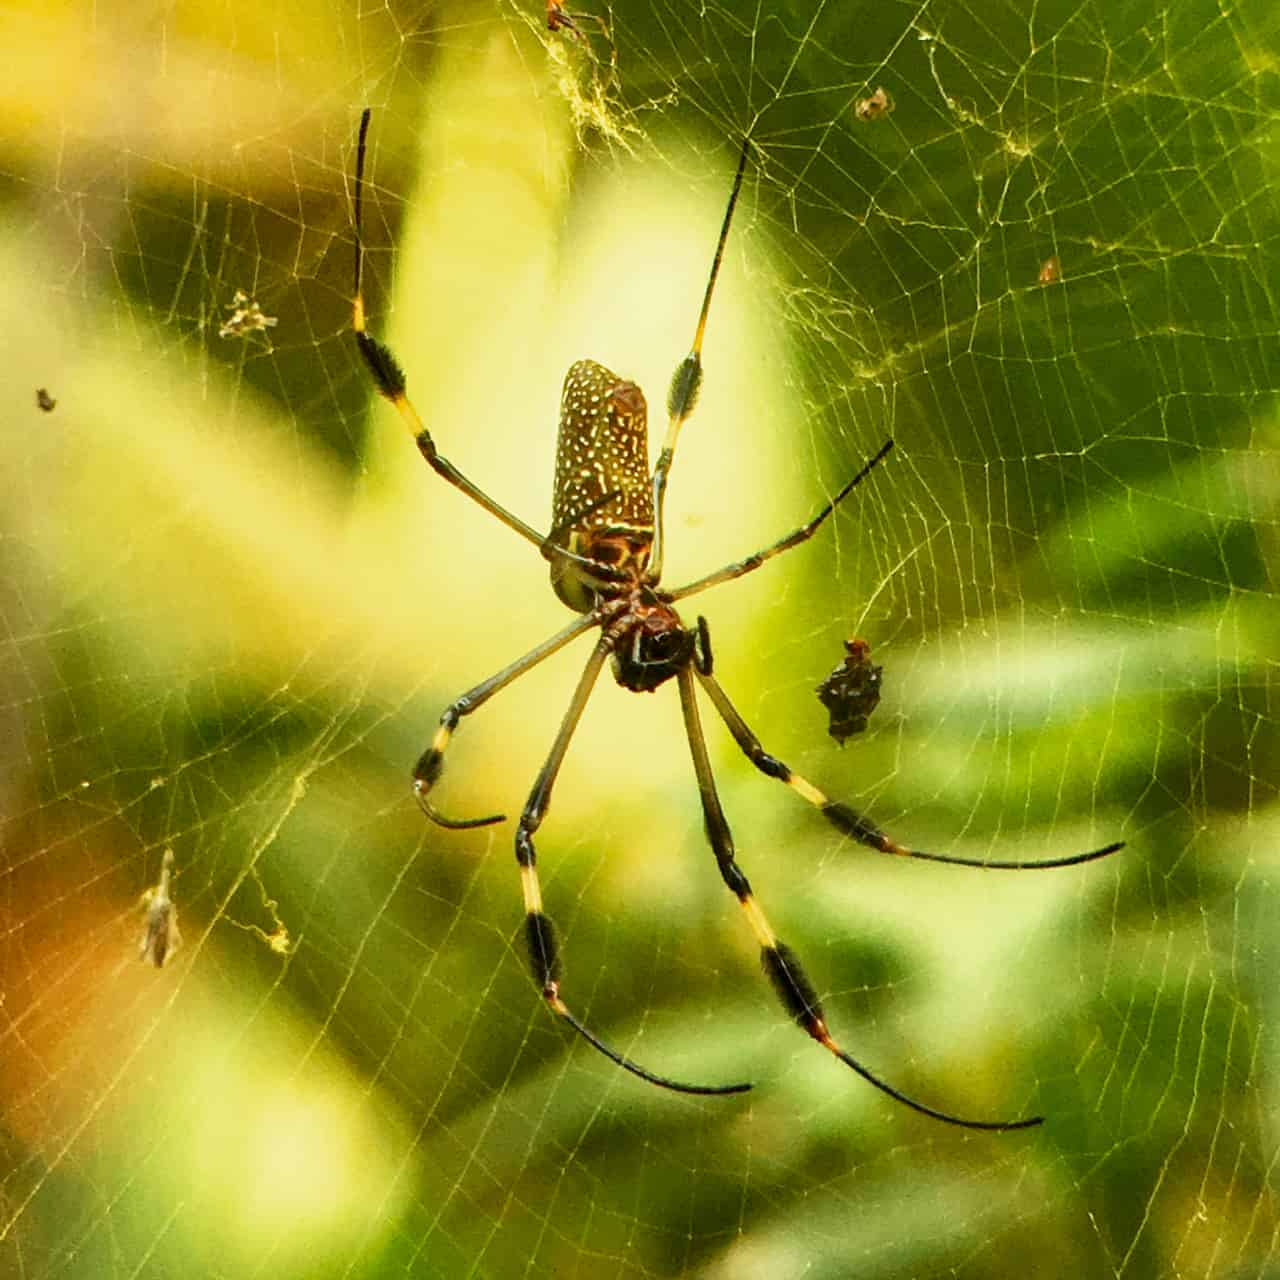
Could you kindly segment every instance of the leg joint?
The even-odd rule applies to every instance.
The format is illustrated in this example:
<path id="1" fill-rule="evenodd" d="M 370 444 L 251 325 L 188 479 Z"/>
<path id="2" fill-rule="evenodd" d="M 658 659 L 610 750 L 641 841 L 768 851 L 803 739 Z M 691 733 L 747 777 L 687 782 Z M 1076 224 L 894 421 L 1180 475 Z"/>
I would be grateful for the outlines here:
<path id="1" fill-rule="evenodd" d="M 820 810 L 830 823 L 843 833 L 869 846 L 885 852 L 895 851 L 883 831 L 873 822 L 847 805 L 837 802 L 829 802 Z"/>
<path id="2" fill-rule="evenodd" d="M 440 778 L 443 768 L 443 753 L 433 745 L 425 750 L 419 758 L 414 768 L 412 776 L 414 781 L 428 788 L 434 785 Z"/>
<path id="3" fill-rule="evenodd" d="M 812 1035 L 816 1035 L 820 1025 L 824 1024 L 824 1013 L 816 991 L 791 948 L 782 942 L 777 942 L 774 946 L 762 948 L 761 961 L 780 1001 L 794 1020 Z"/>
<path id="4" fill-rule="evenodd" d="M 534 976 L 546 997 L 550 998 L 557 993 L 561 969 L 559 943 L 555 927 L 549 916 L 542 912 L 537 911 L 526 914 L 526 938 L 531 968 Z"/>
<path id="5" fill-rule="evenodd" d="M 693 411 L 700 391 L 702 379 L 702 366 L 699 354 L 695 351 L 688 354 L 677 367 L 673 375 L 668 394 L 667 404 L 669 416 L 674 419 L 683 419 Z"/>
<path id="6" fill-rule="evenodd" d="M 740 901 L 744 901 L 752 896 L 752 891 L 747 877 L 731 855 L 727 857 L 717 857 L 717 864 L 722 878 L 729 889 Z"/>
<path id="7" fill-rule="evenodd" d="M 764 751 L 757 742 L 750 754 L 752 763 L 765 775 L 785 783 L 790 781 L 792 775 L 788 765 Z"/>
<path id="8" fill-rule="evenodd" d="M 355 335 L 359 350 L 377 386 L 379 393 L 389 400 L 396 401 L 404 395 L 406 386 L 405 376 L 390 349 L 363 330 L 358 330 Z"/>
<path id="9" fill-rule="evenodd" d="M 536 862 L 536 854 L 532 838 L 532 833 L 537 824 L 530 826 L 526 821 L 527 813 L 521 819 L 515 834 L 515 851 L 517 863 L 522 867 L 533 867 Z"/>

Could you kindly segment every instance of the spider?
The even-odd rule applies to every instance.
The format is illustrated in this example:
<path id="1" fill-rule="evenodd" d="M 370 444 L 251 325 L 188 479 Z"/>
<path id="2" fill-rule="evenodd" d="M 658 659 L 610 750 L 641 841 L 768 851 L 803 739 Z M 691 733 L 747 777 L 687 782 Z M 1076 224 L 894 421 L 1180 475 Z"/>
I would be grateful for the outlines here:
<path id="1" fill-rule="evenodd" d="M 715 785 L 695 694 L 699 684 L 738 745 L 756 768 L 812 805 L 842 834 L 880 852 L 956 865 L 1007 870 L 1071 866 L 1119 851 L 1122 843 L 1042 862 L 973 860 L 911 848 L 893 839 L 867 816 L 828 796 L 765 749 L 715 678 L 709 628 L 704 616 L 688 627 L 675 608 L 676 603 L 746 574 L 812 537 L 840 504 L 893 449 L 890 438 L 806 524 L 749 556 L 674 590 L 661 588 L 664 495 L 680 430 L 694 409 L 703 374 L 701 351 L 711 301 L 752 144 L 749 135 L 743 143 L 690 350 L 675 369 L 667 398 L 668 428 L 656 465 L 649 472 L 646 401 L 639 387 L 590 359 L 573 363 L 563 384 L 551 529 L 545 536 L 493 500 L 443 457 L 407 395 L 405 377 L 391 350 L 368 332 L 362 285 L 363 253 L 362 198 L 370 108 L 360 121 L 353 195 L 355 239 L 353 329 L 359 351 L 378 392 L 398 410 L 422 457 L 437 474 L 537 548 L 550 565 L 551 584 L 559 599 L 578 615 L 570 624 L 449 704 L 412 773 L 412 790 L 425 816 L 444 828 L 463 829 L 504 821 L 505 815 L 453 819 L 439 812 L 430 796 L 442 774 L 445 751 L 461 720 L 533 668 L 590 630 L 600 632 L 517 824 L 513 843 L 523 891 L 526 939 L 531 972 L 549 1009 L 605 1056 L 641 1080 L 685 1094 L 721 1095 L 745 1092 L 751 1084 L 689 1084 L 656 1074 L 607 1044 L 571 1012 L 562 996 L 560 948 L 555 926 L 543 907 L 533 840 L 547 813 L 557 774 L 594 685 L 607 659 L 617 682 L 630 691 L 651 692 L 671 679 L 676 681 L 709 843 L 721 878 L 740 905 L 760 946 L 762 965 L 785 1011 L 817 1042 L 879 1091 L 925 1116 L 974 1130 L 1013 1130 L 1039 1125 L 1043 1116 L 1001 1121 L 966 1119 L 915 1100 L 875 1075 L 834 1040 L 816 990 L 792 950 L 773 931 L 741 867 Z"/>

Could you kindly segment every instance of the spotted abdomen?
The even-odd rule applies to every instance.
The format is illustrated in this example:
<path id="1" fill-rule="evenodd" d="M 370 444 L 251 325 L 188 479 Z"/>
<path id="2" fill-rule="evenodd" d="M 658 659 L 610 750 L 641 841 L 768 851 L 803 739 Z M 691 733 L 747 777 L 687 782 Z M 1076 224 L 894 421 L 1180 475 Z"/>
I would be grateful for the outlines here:
<path id="1" fill-rule="evenodd" d="M 596 362 L 582 359 L 571 366 L 564 382 L 558 438 L 552 514 L 552 543 L 639 577 L 646 565 L 653 538 L 652 482 L 648 464 L 647 407 L 641 388 Z M 588 571 L 578 564 L 557 560 L 551 564 L 552 585 L 564 603 L 583 613 L 594 603 L 594 588 Z"/>

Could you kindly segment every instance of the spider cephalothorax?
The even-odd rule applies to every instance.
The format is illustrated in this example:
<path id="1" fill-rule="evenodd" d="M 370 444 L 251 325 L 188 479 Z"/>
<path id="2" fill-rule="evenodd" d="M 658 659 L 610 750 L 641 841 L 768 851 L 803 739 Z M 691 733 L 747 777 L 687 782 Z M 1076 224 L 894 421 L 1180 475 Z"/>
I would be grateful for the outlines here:
<path id="1" fill-rule="evenodd" d="M 613 675 L 620 685 L 634 692 L 652 692 L 687 666 L 694 658 L 697 633 L 684 627 L 676 611 L 647 588 L 637 586 L 623 596 L 611 598 L 598 608 L 602 618 L 602 642 L 607 643 L 611 651 Z"/>
<path id="2" fill-rule="evenodd" d="M 1102 857 L 1122 847 L 1120 843 L 1047 861 L 979 861 L 912 849 L 895 841 L 867 816 L 827 795 L 765 750 L 713 675 L 709 632 L 704 618 L 688 629 L 674 608 L 675 602 L 755 570 L 810 537 L 893 446 L 889 440 L 811 520 L 762 550 L 673 591 L 660 589 L 663 555 L 663 496 L 680 429 L 695 406 L 702 377 L 701 353 L 707 315 L 751 144 L 744 141 L 690 352 L 679 363 L 668 394 L 668 429 L 656 465 L 649 471 L 646 404 L 639 387 L 592 360 L 577 361 L 567 373 L 562 400 L 551 532 L 544 536 L 501 506 L 442 457 L 406 394 L 404 374 L 388 349 L 368 333 L 362 291 L 361 205 L 369 110 L 361 120 L 354 191 L 356 248 L 353 325 L 360 353 L 380 393 L 399 410 L 424 460 L 443 478 L 535 546 L 550 561 L 552 584 L 559 598 L 579 616 L 565 628 L 449 704 L 413 772 L 414 793 L 427 816 L 445 827 L 473 827 L 503 820 L 503 814 L 469 819 L 448 819 L 434 808 L 429 795 L 442 773 L 445 750 L 460 721 L 509 684 L 589 630 L 600 633 L 516 826 L 515 847 L 525 906 L 525 934 L 531 969 L 548 1007 L 615 1063 L 644 1080 L 682 1093 L 731 1094 L 751 1088 L 750 1084 L 697 1085 L 654 1074 L 609 1046 L 572 1015 L 562 997 L 558 934 L 543 907 L 534 843 L 565 753 L 606 658 L 619 684 L 632 691 L 651 692 L 675 678 L 709 841 L 720 877 L 740 904 L 760 947 L 762 964 L 784 1009 L 812 1038 L 876 1088 L 924 1115 L 969 1128 L 1005 1131 L 1039 1124 L 1041 1117 L 999 1122 L 964 1119 L 917 1102 L 874 1075 L 833 1040 L 819 997 L 792 950 L 774 934 L 739 863 L 715 784 L 698 709 L 697 690 L 701 687 L 742 751 L 764 776 L 779 781 L 816 809 L 844 836 L 876 851 L 958 865 L 1009 870 L 1071 865 Z M 558 3 L 548 3 L 549 23 L 572 25 Z"/>

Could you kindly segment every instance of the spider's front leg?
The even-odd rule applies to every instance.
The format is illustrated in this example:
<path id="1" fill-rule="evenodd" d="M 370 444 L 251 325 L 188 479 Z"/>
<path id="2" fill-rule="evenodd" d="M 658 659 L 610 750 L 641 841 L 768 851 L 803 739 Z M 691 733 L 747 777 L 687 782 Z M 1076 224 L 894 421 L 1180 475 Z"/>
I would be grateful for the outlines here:
<path id="1" fill-rule="evenodd" d="M 654 520 L 653 541 L 645 579 L 649 585 L 656 585 L 661 579 L 664 555 L 664 502 L 668 478 L 681 428 L 696 406 L 703 378 L 702 351 L 709 311 L 752 144 L 749 133 L 744 136 L 736 171 L 718 239 L 690 351 L 677 366 L 671 381 L 667 397 L 668 429 L 651 479 Z"/>
<path id="2" fill-rule="evenodd" d="M 364 248 L 363 227 L 364 174 L 371 109 L 366 107 L 361 115 L 353 189 L 354 245 L 354 271 L 352 305 L 352 327 L 358 350 L 379 394 L 397 410 L 424 461 L 442 478 L 537 548 L 546 560 L 574 563 L 579 569 L 605 581 L 616 581 L 618 575 L 608 566 L 581 556 L 567 549 L 553 545 L 555 531 L 545 537 L 494 500 L 440 453 L 430 432 L 408 396 L 406 374 L 390 348 L 369 332 L 363 285 Z"/>
<path id="3" fill-rule="evenodd" d="M 537 778 L 521 816 L 515 835 L 515 852 L 520 871 L 526 917 L 525 929 L 531 969 L 549 1008 L 595 1048 L 630 1073 L 653 1084 L 681 1093 L 708 1095 L 736 1094 L 751 1089 L 750 1082 L 716 1086 L 683 1083 L 651 1072 L 605 1043 L 571 1013 L 561 995 L 562 970 L 558 934 L 550 917 L 543 909 L 533 836 L 541 824 L 549 804 L 551 792 L 569 744 L 602 667 L 611 650 L 610 642 L 602 637 L 588 661 L 547 758 Z"/>

